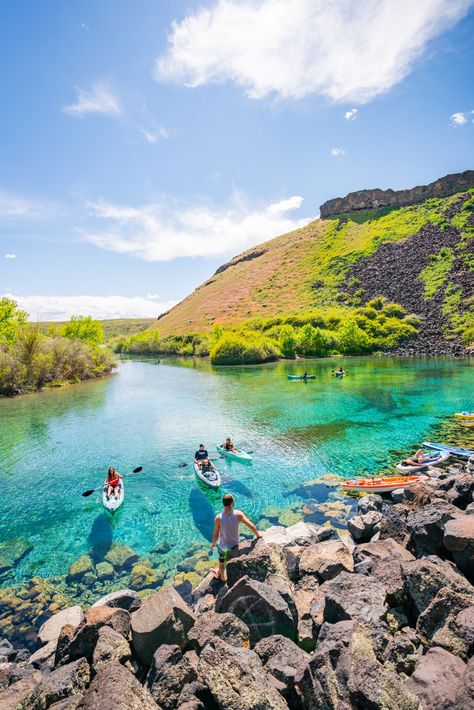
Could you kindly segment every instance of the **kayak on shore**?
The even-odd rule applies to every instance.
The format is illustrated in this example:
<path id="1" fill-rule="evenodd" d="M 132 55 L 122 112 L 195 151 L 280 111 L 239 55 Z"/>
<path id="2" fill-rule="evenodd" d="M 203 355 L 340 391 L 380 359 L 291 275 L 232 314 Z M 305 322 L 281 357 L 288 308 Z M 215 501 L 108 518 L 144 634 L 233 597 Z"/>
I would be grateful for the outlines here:
<path id="1" fill-rule="evenodd" d="M 236 450 L 230 451 L 219 445 L 216 445 L 216 449 L 221 456 L 234 460 L 241 462 L 247 462 L 247 463 L 252 461 L 252 455 L 248 452 L 240 450 Z"/>
<path id="2" fill-rule="evenodd" d="M 423 456 L 429 456 L 429 460 L 418 463 L 411 464 L 405 463 L 411 459 L 407 459 L 396 466 L 396 469 L 401 472 L 406 473 L 413 471 L 421 470 L 430 466 L 440 465 L 448 460 L 450 456 L 450 452 L 446 451 L 435 451 Z"/>
<path id="3" fill-rule="evenodd" d="M 474 456 L 474 450 L 447 445 L 430 442 L 423 442 L 423 446 L 440 451 L 446 451 L 453 455 L 458 456 L 465 458 L 469 458 L 470 456 Z"/>
<path id="4" fill-rule="evenodd" d="M 350 492 L 364 492 L 387 493 L 391 492 L 399 488 L 403 488 L 426 478 L 426 476 L 418 475 L 406 476 L 393 477 L 375 478 L 359 479 L 343 481 L 340 486 L 344 490 Z"/>

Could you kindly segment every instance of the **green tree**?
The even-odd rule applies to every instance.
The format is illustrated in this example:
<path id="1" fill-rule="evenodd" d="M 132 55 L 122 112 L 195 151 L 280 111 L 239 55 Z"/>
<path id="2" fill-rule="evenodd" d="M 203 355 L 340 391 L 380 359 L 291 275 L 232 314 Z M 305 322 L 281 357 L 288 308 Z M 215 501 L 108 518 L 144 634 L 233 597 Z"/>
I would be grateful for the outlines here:
<path id="1" fill-rule="evenodd" d="M 338 333 L 340 348 L 341 352 L 348 354 L 361 354 L 370 351 L 371 347 L 371 343 L 370 338 L 366 332 L 359 327 L 353 319 L 346 320 L 339 330 Z"/>
<path id="2" fill-rule="evenodd" d="M 104 334 L 102 324 L 98 321 L 94 320 L 89 316 L 73 315 L 70 321 L 61 328 L 61 333 L 63 336 L 72 340 L 79 340 L 93 345 L 97 345 L 104 342 Z"/>
<path id="3" fill-rule="evenodd" d="M 282 353 L 285 358 L 294 358 L 296 348 L 297 340 L 295 331 L 293 327 L 289 325 L 284 325 L 280 330 L 278 341 L 280 349 Z"/>
<path id="4" fill-rule="evenodd" d="M 28 314 L 24 311 L 19 309 L 17 303 L 13 300 L 6 297 L 0 298 L 0 342 L 9 345 L 17 338 L 20 331 L 27 321 L 28 319 Z"/>

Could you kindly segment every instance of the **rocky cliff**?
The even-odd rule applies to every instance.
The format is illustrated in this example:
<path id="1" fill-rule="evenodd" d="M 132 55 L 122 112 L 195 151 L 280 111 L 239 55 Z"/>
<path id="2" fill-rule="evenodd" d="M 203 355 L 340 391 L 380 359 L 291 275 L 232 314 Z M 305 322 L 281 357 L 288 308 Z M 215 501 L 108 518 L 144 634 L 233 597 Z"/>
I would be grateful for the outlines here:
<path id="1" fill-rule="evenodd" d="M 334 198 L 324 203 L 320 208 L 321 219 L 337 215 L 370 210 L 376 210 L 386 207 L 399 207 L 421 203 L 427 199 L 445 197 L 474 187 L 474 170 L 469 170 L 461 173 L 450 174 L 427 185 L 418 186 L 408 189 L 395 191 L 391 189 L 384 190 L 380 189 L 367 189 L 350 193 L 345 198 Z"/>

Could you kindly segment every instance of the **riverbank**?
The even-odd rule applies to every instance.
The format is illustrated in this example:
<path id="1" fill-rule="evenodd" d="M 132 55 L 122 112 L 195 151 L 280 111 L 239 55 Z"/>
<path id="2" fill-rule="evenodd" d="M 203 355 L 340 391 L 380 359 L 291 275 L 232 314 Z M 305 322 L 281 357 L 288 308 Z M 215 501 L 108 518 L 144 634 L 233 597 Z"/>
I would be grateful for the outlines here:
<path id="1" fill-rule="evenodd" d="M 347 531 L 306 523 L 269 527 L 258 542 L 248 540 L 228 566 L 228 585 L 218 582 L 209 574 L 193 589 L 190 582 L 160 589 L 144 599 L 134 591 L 123 590 L 97 601 L 84 613 L 78 605 L 54 615 L 39 628 L 38 649 L 31 657 L 26 649 L 15 650 L 5 641 L 0 647 L 0 682 L 4 688 L 0 700 L 2 708 L 76 708 L 151 708 L 201 710 L 211 707 L 251 709 L 375 708 L 417 710 L 421 707 L 463 710 L 473 706 L 474 634 L 474 459 L 464 463 L 451 463 L 444 469 L 432 469 L 428 480 L 392 494 L 393 504 L 373 494 L 360 499 Z"/>

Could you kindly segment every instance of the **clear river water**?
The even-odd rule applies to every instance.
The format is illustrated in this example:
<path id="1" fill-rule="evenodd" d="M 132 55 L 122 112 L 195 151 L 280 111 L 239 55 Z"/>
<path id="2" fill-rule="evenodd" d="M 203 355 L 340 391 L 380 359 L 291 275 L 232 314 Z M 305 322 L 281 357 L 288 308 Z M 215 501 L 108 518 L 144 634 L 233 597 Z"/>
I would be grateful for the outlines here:
<path id="1" fill-rule="evenodd" d="M 255 449 L 251 466 L 216 459 L 223 476 L 223 490 L 234 493 L 238 505 L 257 523 L 262 515 L 279 516 L 273 509 L 298 511 L 305 503 L 304 518 L 324 522 L 326 518 L 318 509 L 317 501 L 338 502 L 341 494 L 323 484 L 327 474 L 351 477 L 377 472 L 400 460 L 425 439 L 443 436 L 462 446 L 474 443 L 474 428 L 452 421 L 453 412 L 473 407 L 474 370 L 468 360 L 428 359 L 351 358 L 344 361 L 349 373 L 341 382 L 330 375 L 334 360 L 313 360 L 248 367 L 212 368 L 207 361 L 183 360 L 179 361 L 123 360 L 117 373 L 105 379 L 28 396 L 0 400 L 0 543 L 24 535 L 32 546 L 3 587 L 38 576 L 64 575 L 72 561 L 107 538 L 128 545 L 142 555 L 166 540 L 184 552 L 195 540 L 204 544 L 210 539 L 214 513 L 219 509 L 221 494 L 202 487 L 196 480 L 191 461 L 200 441 L 211 451 L 229 434 L 238 443 Z M 144 472 L 126 478 L 126 501 L 113 519 L 104 515 L 99 492 L 86 499 L 80 495 L 84 490 L 100 485 L 109 464 L 124 473 L 141 464 Z M 318 379 L 307 383 L 287 381 L 287 375 L 306 369 Z"/>

